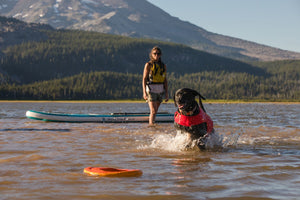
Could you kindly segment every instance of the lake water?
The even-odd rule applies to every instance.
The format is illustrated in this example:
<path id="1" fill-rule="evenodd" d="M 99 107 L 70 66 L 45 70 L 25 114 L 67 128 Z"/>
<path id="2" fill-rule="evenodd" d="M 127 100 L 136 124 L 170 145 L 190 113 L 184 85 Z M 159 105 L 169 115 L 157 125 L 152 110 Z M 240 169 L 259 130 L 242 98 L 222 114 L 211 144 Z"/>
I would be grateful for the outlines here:
<path id="1" fill-rule="evenodd" d="M 186 137 L 175 130 L 172 124 L 159 124 L 154 127 L 148 127 L 147 123 L 129 124 L 72 123 L 50 123 L 28 119 L 24 116 L 27 110 L 73 113 L 97 113 L 101 114 L 115 112 L 143 112 L 148 111 L 147 103 L 55 103 L 43 102 L 39 103 L 19 102 L 12 103 L 0 102 L 0 199 L 18 200 L 47 199 L 123 199 L 127 200 L 138 199 L 146 200 L 171 199 L 300 199 L 300 104 L 266 104 L 262 103 L 248 104 L 205 104 L 205 108 L 213 120 L 217 134 L 211 139 L 209 148 L 205 151 L 200 151 L 196 149 L 185 149 Z M 83 169 L 89 166 L 96 166 L 135 169 L 143 170 L 143 175 L 138 177 L 101 177 L 89 176 L 83 173 Z M 174 112 L 175 108 L 173 104 L 162 104 L 160 111 Z"/>

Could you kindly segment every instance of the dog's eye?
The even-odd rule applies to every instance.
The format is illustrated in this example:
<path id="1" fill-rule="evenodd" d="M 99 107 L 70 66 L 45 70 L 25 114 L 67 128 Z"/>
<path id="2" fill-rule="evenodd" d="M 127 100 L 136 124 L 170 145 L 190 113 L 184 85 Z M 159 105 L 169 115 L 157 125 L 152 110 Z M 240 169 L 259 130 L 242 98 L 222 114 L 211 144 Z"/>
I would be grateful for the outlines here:
<path id="1" fill-rule="evenodd" d="M 185 101 L 181 100 L 179 100 L 180 105 L 181 104 L 185 103 Z"/>

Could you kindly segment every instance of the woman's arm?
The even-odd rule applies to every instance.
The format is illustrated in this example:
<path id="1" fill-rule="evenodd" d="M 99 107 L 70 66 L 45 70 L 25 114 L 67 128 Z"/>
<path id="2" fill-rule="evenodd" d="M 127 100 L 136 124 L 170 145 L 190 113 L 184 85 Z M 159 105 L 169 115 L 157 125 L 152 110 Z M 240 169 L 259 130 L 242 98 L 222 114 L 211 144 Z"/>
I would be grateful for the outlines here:
<path id="1" fill-rule="evenodd" d="M 165 97 L 165 102 L 167 102 L 169 100 L 168 89 L 167 72 L 167 69 L 165 64 L 165 69 L 166 75 L 164 83 Z"/>
<path id="2" fill-rule="evenodd" d="M 142 83 L 143 91 L 143 97 L 146 101 L 148 98 L 146 91 L 146 87 L 148 78 L 149 77 L 150 67 L 149 63 L 146 63 L 144 68 L 143 77 Z"/>

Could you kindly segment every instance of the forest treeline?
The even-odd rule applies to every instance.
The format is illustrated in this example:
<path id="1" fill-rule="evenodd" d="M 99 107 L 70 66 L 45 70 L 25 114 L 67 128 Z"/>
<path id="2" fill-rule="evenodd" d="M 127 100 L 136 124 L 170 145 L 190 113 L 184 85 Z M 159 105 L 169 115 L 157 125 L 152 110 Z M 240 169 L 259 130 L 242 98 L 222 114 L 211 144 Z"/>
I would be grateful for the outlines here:
<path id="1" fill-rule="evenodd" d="M 108 100 L 112 99 L 116 100 L 125 99 L 142 99 L 142 88 L 141 84 L 142 74 L 131 74 L 112 72 L 92 72 L 88 73 L 82 73 L 69 77 L 47 81 L 38 82 L 24 85 L 8 84 L 0 84 L 0 99 L 37 100 Z M 299 79 L 290 79 L 289 75 L 285 74 L 278 74 L 266 78 L 262 76 L 251 75 L 246 73 L 211 72 L 210 72 L 205 71 L 199 73 L 177 76 L 174 74 L 169 74 L 169 91 L 171 98 L 176 90 L 183 87 L 188 87 L 200 91 L 202 95 L 209 99 L 240 100 L 258 100 L 281 101 L 287 100 L 292 101 L 299 101 L 300 97 L 300 86 Z"/>

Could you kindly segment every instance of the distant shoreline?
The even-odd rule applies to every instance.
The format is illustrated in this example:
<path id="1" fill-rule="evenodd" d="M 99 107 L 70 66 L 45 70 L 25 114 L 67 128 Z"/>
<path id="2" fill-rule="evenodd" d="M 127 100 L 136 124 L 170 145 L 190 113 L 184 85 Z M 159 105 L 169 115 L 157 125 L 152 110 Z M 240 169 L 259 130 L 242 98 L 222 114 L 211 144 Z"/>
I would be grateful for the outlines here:
<path id="1" fill-rule="evenodd" d="M 146 101 L 140 100 L 0 100 L 0 103 L 146 103 Z M 269 101 L 263 100 L 259 101 L 253 100 L 254 101 L 235 100 L 206 100 L 202 102 L 205 104 L 245 104 L 256 103 L 275 104 L 300 104 L 300 100 L 299 102 L 295 101 Z M 172 105 L 175 101 L 171 100 L 167 102 L 162 102 L 165 103 L 172 103 Z"/>

